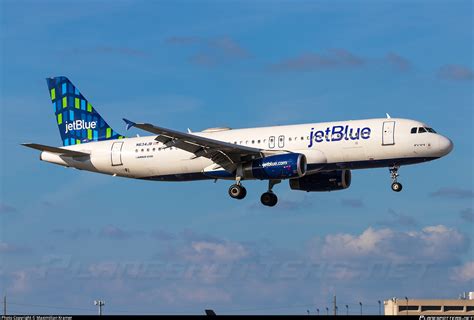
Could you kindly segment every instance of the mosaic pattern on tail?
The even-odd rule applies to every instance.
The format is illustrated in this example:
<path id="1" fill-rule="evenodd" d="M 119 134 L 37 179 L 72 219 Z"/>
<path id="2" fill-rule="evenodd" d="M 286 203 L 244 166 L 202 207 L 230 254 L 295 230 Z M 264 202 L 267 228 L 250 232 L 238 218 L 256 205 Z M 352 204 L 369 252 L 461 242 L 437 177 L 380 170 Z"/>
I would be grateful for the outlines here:
<path id="1" fill-rule="evenodd" d="M 46 78 L 57 123 L 64 146 L 72 145 L 94 141 L 110 140 L 117 139 L 124 139 L 122 135 L 113 130 L 88 101 L 70 81 L 67 77 L 62 76 L 53 78 Z"/>

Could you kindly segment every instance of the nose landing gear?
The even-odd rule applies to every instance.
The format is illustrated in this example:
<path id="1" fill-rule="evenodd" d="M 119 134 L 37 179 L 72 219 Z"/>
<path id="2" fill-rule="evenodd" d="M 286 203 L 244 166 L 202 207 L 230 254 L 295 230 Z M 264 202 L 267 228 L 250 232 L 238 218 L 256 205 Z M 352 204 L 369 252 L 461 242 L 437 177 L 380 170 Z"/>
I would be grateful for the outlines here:
<path id="1" fill-rule="evenodd" d="M 398 172 L 399 166 L 394 166 L 389 168 L 390 173 L 392 181 L 392 185 L 391 186 L 392 190 L 396 192 L 400 192 L 402 189 L 402 184 L 397 181 L 398 176 L 399 176 Z"/>

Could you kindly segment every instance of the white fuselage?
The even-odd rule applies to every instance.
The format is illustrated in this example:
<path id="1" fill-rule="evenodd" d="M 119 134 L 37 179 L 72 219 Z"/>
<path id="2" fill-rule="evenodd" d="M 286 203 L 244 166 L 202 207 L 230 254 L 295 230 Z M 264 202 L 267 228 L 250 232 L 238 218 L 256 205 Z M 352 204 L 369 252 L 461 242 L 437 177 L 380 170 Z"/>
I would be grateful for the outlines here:
<path id="1" fill-rule="evenodd" d="M 192 134 L 234 144 L 263 149 L 266 156 L 274 153 L 291 152 L 305 154 L 308 164 L 308 175 L 312 172 L 342 169 L 358 169 L 410 164 L 432 160 L 444 156 L 452 150 L 452 142 L 442 135 L 430 132 L 418 133 L 411 133 L 411 128 L 428 126 L 420 122 L 406 119 L 389 118 L 280 126 L 238 129 L 216 129 Z M 45 151 L 41 155 L 41 160 L 79 169 L 132 178 L 149 179 L 169 181 L 196 180 L 214 178 L 212 172 L 217 168 L 211 160 L 203 157 L 196 157 L 191 153 L 173 147 L 165 148 L 163 144 L 155 140 L 156 135 L 115 140 L 93 142 L 65 147 L 65 149 L 89 153 L 91 157 L 77 158 L 64 157 Z"/>

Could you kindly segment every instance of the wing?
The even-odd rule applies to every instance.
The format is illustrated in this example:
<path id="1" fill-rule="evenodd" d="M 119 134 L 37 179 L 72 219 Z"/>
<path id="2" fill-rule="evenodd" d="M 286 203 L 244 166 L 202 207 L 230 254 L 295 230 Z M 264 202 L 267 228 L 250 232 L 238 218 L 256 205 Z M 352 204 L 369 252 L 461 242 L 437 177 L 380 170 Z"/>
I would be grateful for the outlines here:
<path id="1" fill-rule="evenodd" d="M 135 123 L 126 119 L 123 119 L 126 123 L 127 130 L 134 126 L 157 135 L 156 140 L 162 143 L 167 147 L 175 147 L 189 152 L 194 154 L 194 158 L 201 157 L 205 157 L 211 160 L 230 172 L 234 171 L 239 163 L 262 157 L 263 155 L 263 150 L 234 144 L 203 137 L 194 134 L 181 132 L 145 123 Z"/>
<path id="2" fill-rule="evenodd" d="M 40 144 L 30 143 L 24 143 L 21 145 L 31 148 L 42 151 L 45 151 L 53 153 L 64 156 L 73 157 L 78 157 L 89 156 L 90 154 L 88 153 L 70 150 L 61 148 L 44 145 Z"/>

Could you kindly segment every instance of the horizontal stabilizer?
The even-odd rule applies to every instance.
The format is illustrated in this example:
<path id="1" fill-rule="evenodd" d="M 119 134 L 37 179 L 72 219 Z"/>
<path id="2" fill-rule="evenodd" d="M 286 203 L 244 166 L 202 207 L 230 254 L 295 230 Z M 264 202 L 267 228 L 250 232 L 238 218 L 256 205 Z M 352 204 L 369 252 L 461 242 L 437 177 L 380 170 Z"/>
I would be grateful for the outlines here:
<path id="1" fill-rule="evenodd" d="M 21 145 L 31 148 L 42 151 L 45 151 L 65 156 L 72 157 L 80 157 L 87 156 L 91 155 L 89 153 L 76 151 L 49 146 L 39 144 L 31 143 L 24 143 Z"/>

